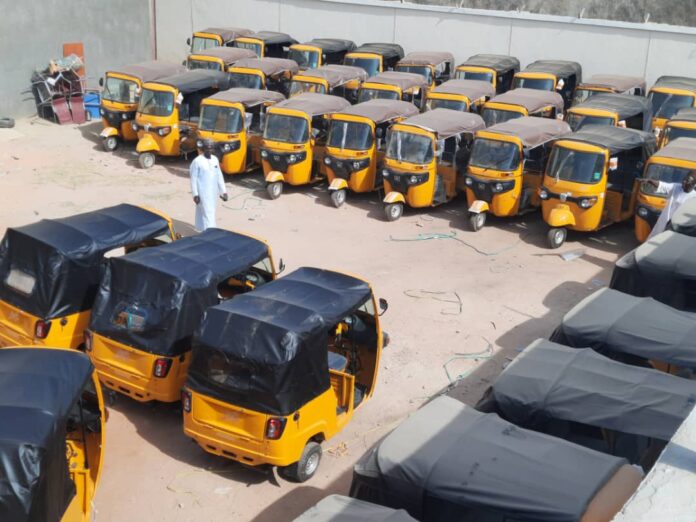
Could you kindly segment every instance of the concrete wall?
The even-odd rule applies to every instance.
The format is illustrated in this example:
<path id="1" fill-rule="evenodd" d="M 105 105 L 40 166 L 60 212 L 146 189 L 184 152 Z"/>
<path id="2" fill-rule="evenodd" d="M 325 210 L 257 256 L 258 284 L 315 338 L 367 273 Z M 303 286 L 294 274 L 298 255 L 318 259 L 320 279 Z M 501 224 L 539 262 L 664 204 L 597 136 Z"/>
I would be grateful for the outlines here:
<path id="1" fill-rule="evenodd" d="M 585 77 L 601 72 L 645 76 L 649 84 L 662 74 L 676 74 L 696 77 L 696 29 L 655 24 L 614 22 L 525 13 L 463 9 L 375 0 L 220 0 L 157 0 L 157 37 L 159 57 L 182 60 L 187 50 L 185 41 L 194 29 L 201 29 L 209 25 L 229 25 L 287 32 L 300 41 L 318 37 L 350 38 L 359 43 L 367 41 L 394 41 L 403 45 L 406 51 L 425 50 L 450 50 L 460 62 L 472 54 L 483 52 L 511 54 L 520 58 L 523 66 L 536 59 L 549 58 L 577 60 L 583 65 Z"/>
<path id="2" fill-rule="evenodd" d="M 62 56 L 62 44 L 72 42 L 83 42 L 89 86 L 96 87 L 98 77 L 109 67 L 151 59 L 153 55 L 150 0 L 120 0 L 116 1 L 96 0 L 0 0 L 0 116 L 24 116 L 35 114 L 35 105 L 31 94 L 21 94 L 30 87 L 30 78 L 34 69 L 45 69 L 50 59 Z"/>

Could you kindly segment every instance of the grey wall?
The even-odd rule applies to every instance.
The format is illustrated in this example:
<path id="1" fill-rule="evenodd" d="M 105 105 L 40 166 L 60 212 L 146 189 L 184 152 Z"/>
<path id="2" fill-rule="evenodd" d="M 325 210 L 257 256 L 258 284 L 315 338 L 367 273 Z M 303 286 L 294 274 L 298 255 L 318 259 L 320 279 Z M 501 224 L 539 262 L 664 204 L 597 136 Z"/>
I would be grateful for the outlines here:
<path id="1" fill-rule="evenodd" d="M 449 8 L 376 0 L 207 0 L 157 0 L 157 39 L 160 58 L 181 60 L 188 50 L 185 41 L 192 31 L 211 25 L 231 25 L 255 29 L 280 30 L 290 34 L 300 41 L 318 37 L 350 38 L 359 43 L 369 41 L 394 41 L 403 45 L 406 51 L 425 50 L 447 50 L 453 52 L 458 61 L 480 52 L 511 54 L 519 57 L 523 66 L 537 59 L 569 59 L 579 61 L 583 66 L 585 76 L 600 73 L 612 73 L 645 76 L 649 84 L 662 74 L 675 74 L 696 77 L 696 29 L 655 24 L 639 24 L 591 20 L 536 14 Z"/>
<path id="2" fill-rule="evenodd" d="M 153 57 L 150 0 L 0 0 L 0 116 L 23 116 L 35 114 L 35 106 L 30 94 L 21 93 L 29 88 L 32 70 L 46 68 L 50 59 L 62 56 L 62 44 L 72 42 L 83 42 L 89 86 L 96 86 L 98 77 L 108 68 L 122 64 L 148 60 Z"/>

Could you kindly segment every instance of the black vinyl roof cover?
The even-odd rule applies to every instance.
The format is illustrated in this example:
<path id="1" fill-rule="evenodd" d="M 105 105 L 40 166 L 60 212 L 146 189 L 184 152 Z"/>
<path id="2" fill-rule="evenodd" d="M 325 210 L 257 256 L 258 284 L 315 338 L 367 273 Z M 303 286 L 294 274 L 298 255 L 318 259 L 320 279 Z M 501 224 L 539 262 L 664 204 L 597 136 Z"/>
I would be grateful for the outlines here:
<path id="1" fill-rule="evenodd" d="M 675 76 L 660 76 L 652 87 L 662 87 L 692 91 L 696 92 L 696 78 Z"/>
<path id="2" fill-rule="evenodd" d="M 670 229 L 681 234 L 696 237 L 696 198 L 692 198 L 683 202 L 677 209 L 672 216 L 669 226 Z"/>
<path id="3" fill-rule="evenodd" d="M 404 508 L 416 519 L 429 522 L 446 522 L 468 520 L 480 522 L 511 520 L 518 522 L 578 522 L 593 497 L 626 461 L 588 449 L 554 437 L 519 428 L 494 414 L 483 414 L 450 397 L 440 396 L 414 413 L 355 464 L 350 492 L 352 497 L 395 508 Z"/>
<path id="4" fill-rule="evenodd" d="M 652 120 L 652 103 L 648 98 L 641 96 L 624 94 L 604 93 L 599 93 L 589 98 L 583 102 L 572 107 L 572 110 L 579 109 L 588 109 L 605 110 L 613 112 L 618 115 L 619 120 L 623 120 L 642 113 L 644 114 L 643 123 L 643 130 L 647 132 L 651 130 Z"/>
<path id="5" fill-rule="evenodd" d="M 686 108 L 679 109 L 679 111 L 669 120 L 672 121 L 696 122 L 696 108 L 692 107 L 686 107 Z"/>
<path id="6" fill-rule="evenodd" d="M 98 288 L 103 257 L 106 252 L 123 246 L 136 244 L 168 232 L 168 223 L 166 219 L 143 208 L 126 204 L 116 206 L 59 219 L 46 219 L 22 227 L 8 228 L 0 247 L 0 299 L 37 317 L 48 320 L 90 309 Z M 21 294 L 6 284 L 7 278 L 12 269 L 18 269 L 37 279 L 31 295 Z"/>
<path id="7" fill-rule="evenodd" d="M 305 45 L 312 45 L 320 48 L 326 52 L 348 52 L 352 51 L 356 48 L 356 44 L 352 40 L 342 39 L 320 38 L 315 38 L 310 41 L 305 43 Z"/>
<path id="8" fill-rule="evenodd" d="M 159 79 L 152 83 L 167 85 L 175 88 L 183 94 L 189 94 L 200 90 L 214 88 L 220 90 L 224 90 L 230 87 L 230 82 L 228 73 L 220 71 L 205 69 L 196 69 L 192 70 L 188 70 L 178 74 Z"/>
<path id="9" fill-rule="evenodd" d="M 138 349 L 164 356 L 176 356 L 190 350 L 193 333 L 199 325 L 206 309 L 218 303 L 218 285 L 227 279 L 243 272 L 269 255 L 268 248 L 264 242 L 245 235 L 215 228 L 211 228 L 199 234 L 181 239 L 169 244 L 140 250 L 128 255 L 110 259 L 103 276 L 91 316 L 90 329 L 96 333 Z M 146 327 L 140 330 L 124 328 L 113 323 L 114 315 L 123 310 L 125 305 L 146 314 Z"/>
<path id="10" fill-rule="evenodd" d="M 79 397 L 84 386 L 91 377 L 93 368 L 87 356 L 77 351 L 34 348 L 0 349 L 0 520 L 10 522 L 59 522 L 75 493 L 75 486 L 70 478 L 66 456 L 65 441 L 67 416 Z"/>
<path id="11" fill-rule="evenodd" d="M 405 54 L 403 48 L 399 44 L 391 43 L 365 43 L 354 49 L 353 52 L 370 53 L 381 55 L 388 59 L 398 57 L 399 59 L 403 58 Z"/>
<path id="12" fill-rule="evenodd" d="M 654 152 L 656 145 L 656 138 L 654 133 L 625 128 L 605 125 L 587 125 L 582 127 L 579 131 L 575 132 L 568 136 L 564 136 L 562 140 L 578 141 L 606 148 L 612 154 L 640 147 L 646 149 L 646 158 Z"/>
<path id="13" fill-rule="evenodd" d="M 518 59 L 514 57 L 506 55 L 486 54 L 478 54 L 469 57 L 467 60 L 459 65 L 465 66 L 488 67 L 494 70 L 499 74 L 512 70 L 516 72 L 520 70 L 520 63 Z"/>
<path id="14" fill-rule="evenodd" d="M 393 509 L 352 498 L 334 494 L 323 498 L 315 505 L 297 518 L 292 522 L 417 522 L 414 518 L 410 517 L 406 511 Z"/>
<path id="15" fill-rule="evenodd" d="M 668 230 L 648 239 L 644 243 L 618 260 L 615 265 L 611 280 L 610 287 L 629 294 L 644 297 L 650 297 L 681 310 L 696 312 L 696 238 Z"/>
<path id="16" fill-rule="evenodd" d="M 259 31 L 251 34 L 243 35 L 243 37 L 257 39 L 262 40 L 265 44 L 269 45 L 278 44 L 289 45 L 299 43 L 289 35 L 285 33 L 270 31 Z"/>
<path id="17" fill-rule="evenodd" d="M 604 355 L 625 354 L 636 356 L 642 359 L 662 361 L 679 366 L 696 369 L 696 314 L 680 311 L 650 298 L 635 297 L 606 287 L 582 300 L 563 317 L 562 321 L 551 336 L 551 341 L 577 348 L 591 348 Z"/>
<path id="18" fill-rule="evenodd" d="M 559 60 L 538 60 L 531 63 L 521 72 L 538 72 L 552 74 L 558 77 L 566 77 L 575 75 L 579 84 L 582 80 L 582 68 L 579 62 Z"/>
<path id="19" fill-rule="evenodd" d="M 208 309 L 201 325 L 194 338 L 193 355 L 186 386 L 195 391 L 251 410 L 274 415 L 288 415 L 330 388 L 327 355 L 327 340 L 330 328 L 359 307 L 371 297 L 371 289 L 365 281 L 343 274 L 315 268 L 300 268 L 292 273 L 245 294 Z M 210 378 L 208 369 L 210 361 L 220 358 L 237 372 L 222 384 Z"/>
<path id="20" fill-rule="evenodd" d="M 517 425 L 533 429 L 548 419 L 558 419 L 669 441 L 696 404 L 696 382 L 656 370 L 629 365 L 606 358 L 590 348 L 577 349 L 540 339 L 531 344 L 506 367 L 493 384 L 488 400 L 493 400 L 495 412 L 505 419 Z"/>

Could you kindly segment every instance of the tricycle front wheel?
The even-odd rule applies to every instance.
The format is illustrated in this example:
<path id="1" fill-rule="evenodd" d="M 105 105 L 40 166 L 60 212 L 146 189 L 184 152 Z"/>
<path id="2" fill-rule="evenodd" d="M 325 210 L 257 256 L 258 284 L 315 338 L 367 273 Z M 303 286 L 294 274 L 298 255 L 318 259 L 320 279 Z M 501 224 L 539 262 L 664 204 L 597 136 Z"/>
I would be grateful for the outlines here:
<path id="1" fill-rule="evenodd" d="M 477 212 L 469 212 L 469 219 L 470 225 L 473 231 L 478 231 L 482 229 L 485 225 L 487 217 L 486 212 L 475 213 Z"/>
<path id="2" fill-rule="evenodd" d="M 385 205 L 384 209 L 386 218 L 390 222 L 398 220 L 402 216 L 403 212 L 403 203 L 391 203 L 386 205 Z"/>
<path id="3" fill-rule="evenodd" d="M 563 228 L 551 228 L 547 234 L 547 238 L 550 248 L 555 249 L 561 247 L 564 243 L 566 239 L 567 235 L 567 229 Z"/>
<path id="4" fill-rule="evenodd" d="M 144 152 L 139 154 L 138 160 L 140 167 L 144 169 L 148 169 L 154 166 L 155 162 L 155 157 L 154 153 L 150 152 Z"/>
<path id="5" fill-rule="evenodd" d="M 341 207 L 346 201 L 347 194 L 345 189 L 331 191 L 330 195 L 332 202 L 336 208 Z"/>
<path id="6" fill-rule="evenodd" d="M 283 182 L 273 182 L 267 184 L 266 188 L 269 196 L 273 200 L 278 199 L 281 195 L 283 191 Z"/>
<path id="7" fill-rule="evenodd" d="M 112 152 L 117 149 L 118 145 L 118 140 L 116 136 L 109 136 L 105 138 L 104 138 L 102 142 L 103 148 L 106 152 Z"/>

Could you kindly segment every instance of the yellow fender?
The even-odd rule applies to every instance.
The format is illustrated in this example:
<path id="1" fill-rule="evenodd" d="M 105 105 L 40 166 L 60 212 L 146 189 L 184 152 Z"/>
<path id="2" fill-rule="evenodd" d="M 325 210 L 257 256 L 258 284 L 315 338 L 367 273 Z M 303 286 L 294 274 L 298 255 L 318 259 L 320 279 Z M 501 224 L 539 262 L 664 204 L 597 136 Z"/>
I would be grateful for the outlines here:
<path id="1" fill-rule="evenodd" d="M 136 150 L 138 153 L 151 152 L 159 152 L 160 148 L 156 140 L 152 136 L 151 134 L 147 133 L 141 138 L 140 138 L 136 146 Z"/>
<path id="2" fill-rule="evenodd" d="M 284 180 L 284 174 L 279 171 L 270 171 L 265 177 L 265 179 L 266 183 L 283 182 Z"/>
<path id="3" fill-rule="evenodd" d="M 105 127 L 100 134 L 101 139 L 102 138 L 106 138 L 119 135 L 119 131 L 116 128 L 112 127 Z"/>
<path id="4" fill-rule="evenodd" d="M 405 203 L 405 200 L 404 195 L 398 192 L 391 192 L 387 194 L 383 200 L 383 203 L 387 204 L 400 203 Z"/>
<path id="5" fill-rule="evenodd" d="M 346 180 L 341 178 L 334 178 L 334 179 L 329 186 L 329 191 L 333 191 L 344 190 L 348 188 L 348 185 Z"/>
<path id="6" fill-rule="evenodd" d="M 547 222 L 551 227 L 555 228 L 567 226 L 573 226 L 576 224 L 575 217 L 571 211 L 569 206 L 565 204 L 557 204 L 550 212 L 548 216 Z"/>
<path id="7" fill-rule="evenodd" d="M 488 212 L 489 210 L 489 205 L 487 202 L 480 200 L 475 200 L 471 206 L 468 208 L 469 212 L 479 214 L 479 213 Z"/>

